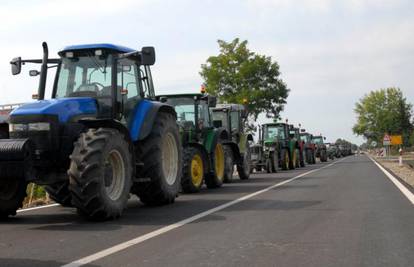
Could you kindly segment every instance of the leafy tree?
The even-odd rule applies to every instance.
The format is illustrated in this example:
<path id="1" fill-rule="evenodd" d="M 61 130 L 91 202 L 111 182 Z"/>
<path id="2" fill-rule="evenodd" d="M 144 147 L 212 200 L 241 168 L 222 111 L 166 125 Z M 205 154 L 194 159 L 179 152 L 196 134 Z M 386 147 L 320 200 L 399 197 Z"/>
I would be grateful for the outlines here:
<path id="1" fill-rule="evenodd" d="M 286 85 L 280 78 L 279 66 L 277 62 L 272 61 L 272 58 L 252 52 L 247 47 L 248 42 L 240 40 L 237 38 L 230 42 L 226 42 L 222 40 L 217 40 L 221 51 L 217 56 L 212 56 L 208 58 L 206 64 L 202 64 L 200 74 L 205 81 L 206 91 L 212 95 L 216 95 L 221 103 L 243 103 L 246 99 L 249 119 L 255 121 L 260 113 L 266 113 L 267 118 L 273 118 L 278 119 L 288 96 L 289 90 Z"/>
<path id="2" fill-rule="evenodd" d="M 394 134 L 402 134 L 405 146 L 409 144 L 409 136 L 413 128 L 412 122 L 410 122 L 412 115 L 412 104 L 408 103 L 402 92 L 399 88 L 388 88 L 376 91 L 372 91 L 357 102 L 354 110 L 357 115 L 357 122 L 353 128 L 354 133 L 358 135 L 362 135 L 370 141 L 376 141 L 380 144 L 385 133 Z"/>

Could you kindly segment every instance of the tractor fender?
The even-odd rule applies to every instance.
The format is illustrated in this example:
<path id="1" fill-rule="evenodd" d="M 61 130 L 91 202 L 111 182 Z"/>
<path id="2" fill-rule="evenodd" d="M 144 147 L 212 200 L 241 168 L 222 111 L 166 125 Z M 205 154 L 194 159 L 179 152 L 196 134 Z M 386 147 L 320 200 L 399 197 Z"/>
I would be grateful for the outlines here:
<path id="1" fill-rule="evenodd" d="M 240 153 L 244 154 L 246 151 L 246 144 L 249 142 L 253 142 L 253 136 L 250 134 L 241 134 L 240 136 L 239 147 Z"/>
<path id="2" fill-rule="evenodd" d="M 176 113 L 174 107 L 164 103 L 144 99 L 139 102 L 136 106 L 134 110 L 128 125 L 129 130 L 132 141 L 139 141 L 145 139 L 151 132 L 156 118 L 159 112 L 163 112 L 172 114 L 176 117 Z"/>
<path id="3" fill-rule="evenodd" d="M 207 165 L 204 171 L 206 174 L 210 172 L 211 170 L 211 166 L 213 166 L 211 163 L 210 156 L 208 152 L 205 147 L 201 144 L 197 143 L 189 143 L 185 146 L 189 147 L 193 147 L 196 148 L 202 153 L 203 159 L 203 163 L 205 163 Z"/>
<path id="4" fill-rule="evenodd" d="M 131 146 L 132 148 L 132 140 L 129 131 L 123 124 L 118 121 L 111 119 L 86 119 L 82 120 L 77 121 L 82 124 L 88 128 L 112 128 L 117 130 L 123 134 L 128 142 Z"/>
<path id="5" fill-rule="evenodd" d="M 215 128 L 207 134 L 207 135 L 204 139 L 204 146 L 206 149 L 208 153 L 213 153 L 216 145 L 219 140 L 222 140 L 222 143 L 227 143 L 225 142 L 229 140 L 229 136 L 225 128 Z"/>

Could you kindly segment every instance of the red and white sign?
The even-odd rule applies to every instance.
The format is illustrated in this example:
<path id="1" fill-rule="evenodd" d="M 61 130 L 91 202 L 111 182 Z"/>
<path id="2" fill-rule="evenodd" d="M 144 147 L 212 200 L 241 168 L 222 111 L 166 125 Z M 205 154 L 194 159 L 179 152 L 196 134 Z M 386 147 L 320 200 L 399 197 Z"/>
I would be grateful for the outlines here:
<path id="1" fill-rule="evenodd" d="M 391 137 L 387 134 L 385 134 L 383 140 L 383 145 L 385 146 L 389 146 L 391 143 Z"/>

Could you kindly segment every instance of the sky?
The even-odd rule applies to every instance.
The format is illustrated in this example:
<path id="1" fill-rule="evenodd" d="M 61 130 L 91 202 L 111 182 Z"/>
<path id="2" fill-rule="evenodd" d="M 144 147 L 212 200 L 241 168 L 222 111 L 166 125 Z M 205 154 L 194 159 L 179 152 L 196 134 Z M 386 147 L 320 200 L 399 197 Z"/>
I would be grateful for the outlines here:
<path id="1" fill-rule="evenodd" d="M 252 51 L 269 56 L 280 64 L 281 77 L 291 90 L 282 118 L 296 125 L 300 123 L 310 132 L 325 135 L 330 143 L 341 137 L 358 144 L 365 140 L 352 134 L 352 126 L 357 121 L 353 110 L 356 102 L 370 91 L 388 87 L 400 87 L 410 103 L 414 102 L 414 0 L 348 0 L 344 1 L 316 0 L 271 0 L 207 1 L 176 0 L 172 1 L 144 0 L 84 0 L 58 1 L 46 0 L 8 1 L 0 0 L 0 41 L 2 49 L 0 53 L 0 104 L 18 103 L 31 101 L 31 95 L 37 91 L 38 77 L 29 77 L 28 71 L 39 67 L 34 65 L 25 65 L 21 75 L 11 76 L 9 62 L 13 57 L 38 58 L 42 56 L 41 41 L 48 41 L 50 57 L 57 56 L 57 52 L 66 45 L 92 43 L 113 43 L 139 49 L 143 46 L 155 46 L 157 59 L 152 71 L 157 94 L 164 94 L 198 92 L 203 81 L 199 74 L 200 66 L 210 56 L 218 54 L 217 39 L 230 41 L 237 37 L 250 42 L 248 46 Z M 47 86 L 51 88 L 54 74 L 50 72 Z M 265 118 L 261 116 L 260 121 L 265 122 Z"/>

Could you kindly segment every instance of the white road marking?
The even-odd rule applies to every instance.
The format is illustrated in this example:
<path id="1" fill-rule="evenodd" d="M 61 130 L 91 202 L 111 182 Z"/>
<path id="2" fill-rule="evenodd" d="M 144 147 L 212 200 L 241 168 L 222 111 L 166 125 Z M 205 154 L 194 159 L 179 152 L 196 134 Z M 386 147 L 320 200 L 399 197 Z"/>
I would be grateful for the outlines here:
<path id="1" fill-rule="evenodd" d="M 369 157 L 378 167 L 394 184 L 407 198 L 414 206 L 414 194 L 405 186 L 395 177 L 390 173 L 383 167 L 377 162 L 372 158 L 369 155 Z"/>
<path id="2" fill-rule="evenodd" d="M 18 213 L 29 211 L 41 209 L 53 207 L 58 206 L 60 206 L 60 204 L 54 203 L 56 204 L 52 204 L 40 206 L 31 208 L 22 209 L 15 211 Z"/>
<path id="3" fill-rule="evenodd" d="M 61 267 L 77 267 L 88 264 L 133 246 L 141 243 L 145 241 L 163 234 L 195 221 L 202 218 L 219 211 L 251 198 L 293 181 L 307 175 L 320 170 L 331 166 L 338 162 L 344 160 L 345 158 L 319 168 L 304 173 L 279 183 L 273 185 L 266 188 L 247 195 L 234 200 L 216 207 L 193 216 L 175 223 L 135 238 L 98 252 L 67 264 Z"/>

